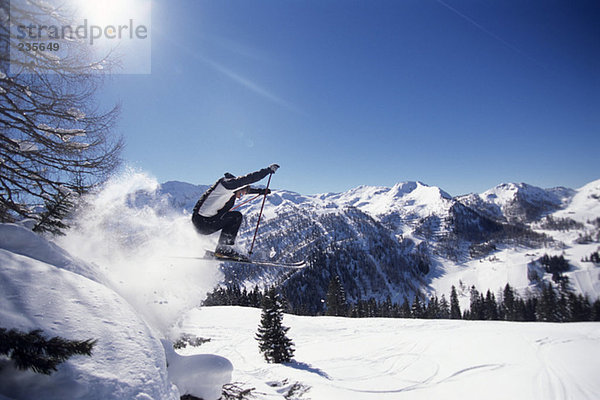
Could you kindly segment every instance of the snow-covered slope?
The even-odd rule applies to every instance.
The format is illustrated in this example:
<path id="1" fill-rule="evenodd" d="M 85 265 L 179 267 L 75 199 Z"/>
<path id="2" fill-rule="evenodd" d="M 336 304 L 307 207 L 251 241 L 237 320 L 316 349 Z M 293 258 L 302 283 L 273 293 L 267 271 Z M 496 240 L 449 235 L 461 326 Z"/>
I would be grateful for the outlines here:
<path id="1" fill-rule="evenodd" d="M 573 190 L 561 187 L 549 189 L 544 189 L 523 183 L 506 183 L 497 186 L 481 194 L 473 194 L 459 197 L 458 199 L 464 204 L 472 207 L 494 218 L 514 222 L 530 222 L 561 208 L 570 201 L 574 194 Z"/>
<path id="2" fill-rule="evenodd" d="M 595 220 L 600 217 L 600 180 L 596 180 L 575 191 L 569 203 L 564 209 L 559 211 L 554 214 L 557 217 L 571 218 L 577 221 L 584 223 Z"/>
<path id="3" fill-rule="evenodd" d="M 199 303 L 220 277 L 215 266 L 182 257 L 204 245 L 189 226 L 189 216 L 170 212 L 161 194 L 152 194 L 159 184 L 143 174 L 134 174 L 110 181 L 102 191 L 89 198 L 86 206 L 71 223 L 73 227 L 66 235 L 52 242 L 27 228 L 28 220 L 20 224 L 0 224 L 0 327 L 28 332 L 40 328 L 47 338 L 58 336 L 72 340 L 97 340 L 91 357 L 76 356 L 59 365 L 58 371 L 49 376 L 18 370 L 4 357 L 0 355 L 0 400 L 45 399 L 160 400 L 179 399 L 182 394 L 190 394 L 209 400 L 220 398 L 222 384 L 230 382 L 232 366 L 228 360 L 217 355 L 208 354 L 185 357 L 175 354 L 170 343 L 164 339 L 169 328 L 185 312 Z M 146 199 L 151 199 L 153 207 L 136 202 L 137 192 L 146 191 Z"/>
<path id="4" fill-rule="evenodd" d="M 361 186 L 343 193 L 338 194 L 318 195 L 317 198 L 325 202 L 333 203 L 340 207 L 355 207 L 368 214 L 375 216 L 398 212 L 418 218 L 426 217 L 432 214 L 441 214 L 447 212 L 452 199 L 452 197 L 438 187 L 429 186 L 420 182 L 404 182 L 397 184 L 390 188 L 384 187 Z"/>
<path id="5" fill-rule="evenodd" d="M 4 224 L 0 226 L 0 240 L 1 248 L 9 252 L 28 257 L 34 260 L 76 273 L 97 282 L 104 282 L 106 278 L 88 263 L 74 257 L 62 248 L 42 237 L 34 234 L 24 226 L 29 222 L 24 220 L 24 224 Z"/>
<path id="6" fill-rule="evenodd" d="M 76 357 L 59 367 L 59 371 L 50 376 L 14 371 L 12 365 L 4 365 L 0 372 L 0 393 L 10 398 L 19 399 L 41 398 L 46 399 L 136 399 L 140 400 L 178 399 L 177 392 L 168 379 L 164 350 L 155 331 L 150 328 L 124 299 L 102 284 L 87 277 L 93 267 L 81 261 L 75 261 L 63 250 L 51 244 L 25 228 L 9 224 L 0 224 L 0 327 L 25 331 L 41 329 L 49 336 L 60 336 L 73 340 L 98 339 L 92 357 Z"/>
<path id="7" fill-rule="evenodd" d="M 208 187 L 205 185 L 195 185 L 183 182 L 175 181 L 169 181 L 160 185 L 159 194 L 166 194 L 172 207 L 179 210 L 191 210 L 195 204 Z M 171 196 L 170 193 L 176 193 L 176 196 Z"/>
<path id="8" fill-rule="evenodd" d="M 174 329 L 176 334 L 187 333 L 212 339 L 200 347 L 184 349 L 185 353 L 212 352 L 228 357 L 235 366 L 233 380 L 241 383 L 245 389 L 254 388 L 255 398 L 266 399 L 363 400 L 414 399 L 519 399 L 594 400 L 600 392 L 600 381 L 596 377 L 600 362 L 600 323 L 576 323 L 568 324 L 386 319 L 353 319 L 334 317 L 305 317 L 285 315 L 283 324 L 290 327 L 288 335 L 296 345 L 294 361 L 283 365 L 266 364 L 261 357 L 254 337 L 260 318 L 260 310 L 234 307 L 207 307 L 190 311 Z"/>

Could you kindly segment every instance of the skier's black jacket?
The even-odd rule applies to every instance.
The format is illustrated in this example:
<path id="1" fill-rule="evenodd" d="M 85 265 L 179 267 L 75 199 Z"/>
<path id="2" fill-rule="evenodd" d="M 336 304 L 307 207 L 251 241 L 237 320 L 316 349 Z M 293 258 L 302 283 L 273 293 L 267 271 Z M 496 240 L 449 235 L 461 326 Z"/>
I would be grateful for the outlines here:
<path id="1" fill-rule="evenodd" d="M 235 191 L 258 181 L 264 178 L 273 171 L 269 168 L 264 168 L 260 170 L 240 177 L 235 177 L 229 174 L 219 180 L 203 194 L 196 204 L 193 211 L 193 215 L 197 214 L 205 218 L 220 218 L 228 211 L 232 208 L 235 202 Z M 259 189 L 248 187 L 248 193 L 264 194 L 266 189 Z"/>

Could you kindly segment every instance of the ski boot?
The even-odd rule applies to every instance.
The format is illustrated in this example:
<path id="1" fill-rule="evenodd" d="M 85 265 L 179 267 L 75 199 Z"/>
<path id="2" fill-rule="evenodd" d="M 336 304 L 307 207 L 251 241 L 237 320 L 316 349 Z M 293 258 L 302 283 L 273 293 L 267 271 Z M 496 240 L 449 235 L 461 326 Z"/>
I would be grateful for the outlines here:
<path id="1" fill-rule="evenodd" d="M 249 257 L 235 250 L 233 246 L 227 245 L 223 245 L 219 244 L 216 248 L 214 253 L 216 258 L 224 260 L 230 259 L 230 260 L 246 262 L 250 262 Z"/>

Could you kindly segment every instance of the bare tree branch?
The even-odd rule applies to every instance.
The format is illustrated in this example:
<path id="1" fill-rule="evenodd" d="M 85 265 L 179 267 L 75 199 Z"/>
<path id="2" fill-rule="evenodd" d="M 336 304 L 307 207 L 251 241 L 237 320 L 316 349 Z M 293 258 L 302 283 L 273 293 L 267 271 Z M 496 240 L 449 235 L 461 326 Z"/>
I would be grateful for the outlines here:
<path id="1" fill-rule="evenodd" d="M 11 26 L 65 25 L 70 22 L 71 16 L 45 2 L 34 0 L 8 5 L 8 1 L 0 0 L 0 222 L 13 221 L 23 218 L 34 218 L 49 221 L 57 220 L 48 213 L 48 204 L 71 204 L 72 200 L 65 197 L 84 193 L 108 178 L 121 163 L 120 155 L 124 144 L 122 137 L 114 134 L 114 127 L 120 110 L 118 105 L 108 110 L 100 110 L 95 95 L 105 76 L 115 63 L 110 54 L 96 61 L 88 46 L 77 40 L 61 40 L 60 60 L 55 54 L 42 51 L 18 52 L 19 57 L 10 57 L 18 47 L 18 40 L 11 36 Z"/>

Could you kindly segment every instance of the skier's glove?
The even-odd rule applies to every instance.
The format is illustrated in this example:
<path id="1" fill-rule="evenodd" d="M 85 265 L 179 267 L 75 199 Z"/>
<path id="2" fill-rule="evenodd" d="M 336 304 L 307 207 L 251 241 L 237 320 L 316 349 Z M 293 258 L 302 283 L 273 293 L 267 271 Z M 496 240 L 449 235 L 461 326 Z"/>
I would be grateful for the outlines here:
<path id="1" fill-rule="evenodd" d="M 269 189 L 250 188 L 249 187 L 248 191 L 249 195 L 250 194 L 267 195 L 271 193 L 271 190 Z"/>
<path id="2" fill-rule="evenodd" d="M 277 164 L 273 164 L 269 166 L 268 169 L 270 169 L 271 173 L 275 173 L 277 170 L 278 168 L 279 170 L 279 165 Z"/>

